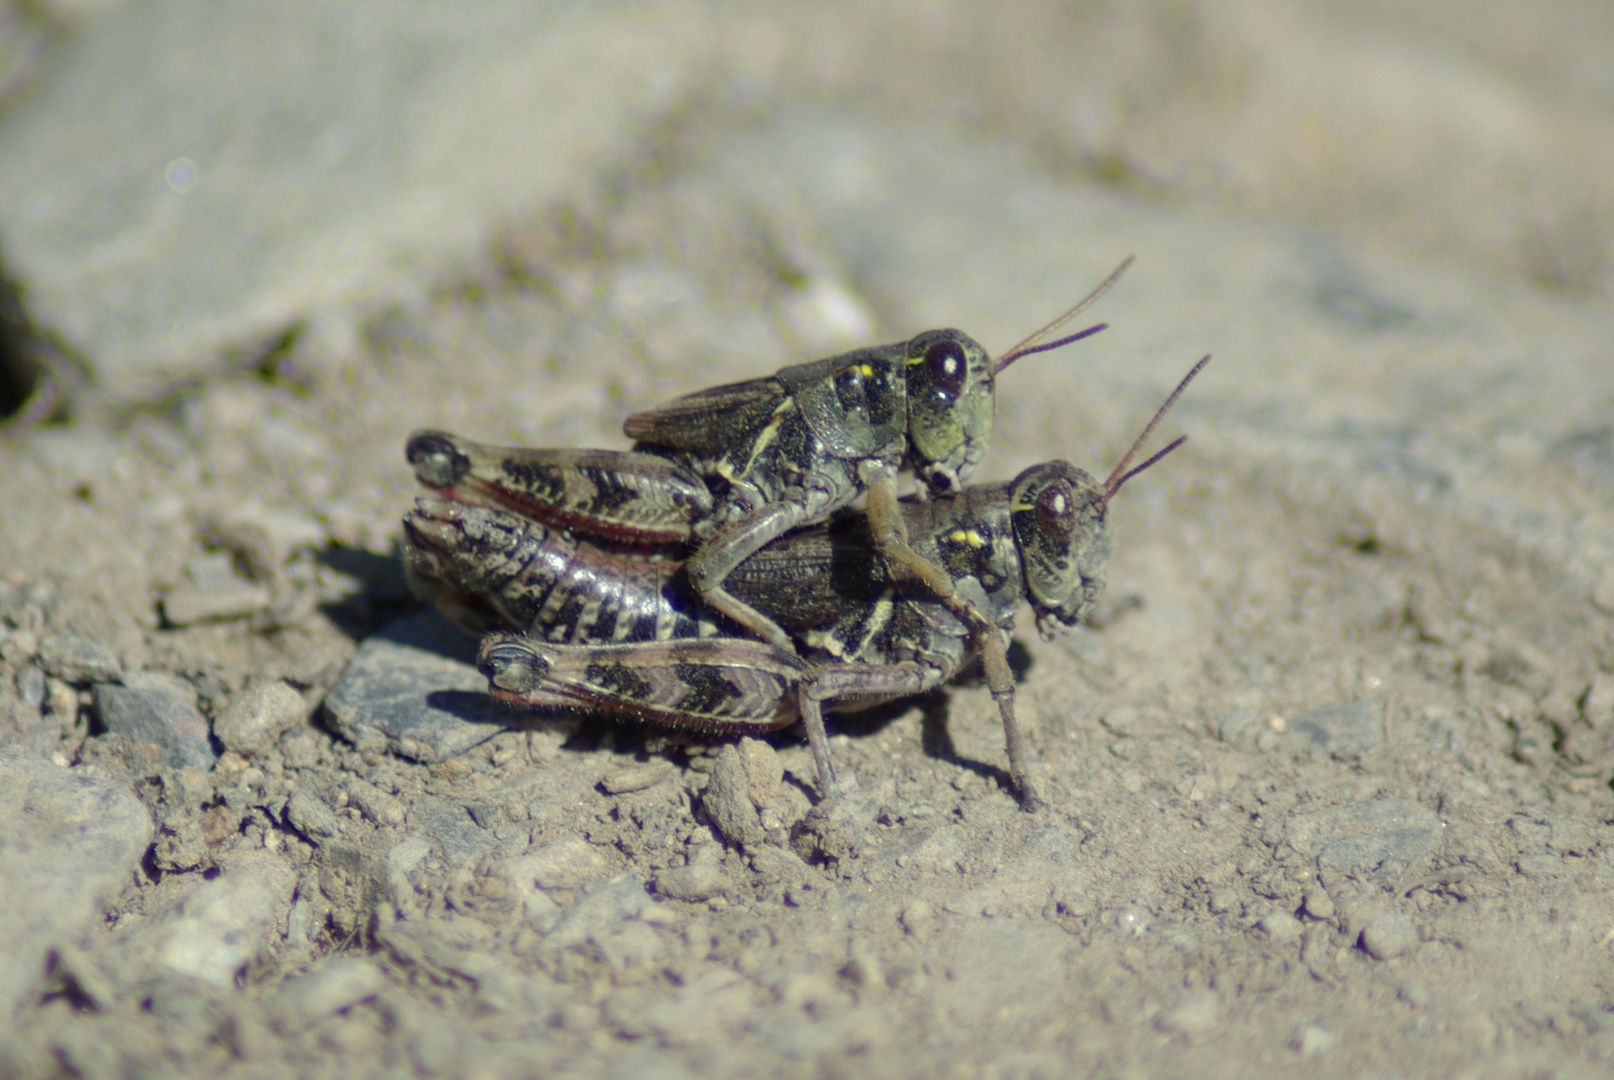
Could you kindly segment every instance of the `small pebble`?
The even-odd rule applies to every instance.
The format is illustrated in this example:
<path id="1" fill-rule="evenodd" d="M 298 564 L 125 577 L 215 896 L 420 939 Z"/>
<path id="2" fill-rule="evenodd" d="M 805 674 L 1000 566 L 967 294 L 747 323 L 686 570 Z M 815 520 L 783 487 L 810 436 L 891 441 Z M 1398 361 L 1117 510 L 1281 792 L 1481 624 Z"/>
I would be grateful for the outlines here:
<path id="1" fill-rule="evenodd" d="M 1300 922 L 1292 913 L 1278 909 L 1265 915 L 1256 923 L 1256 928 L 1275 944 L 1292 944 L 1300 939 L 1302 928 Z"/>
<path id="2" fill-rule="evenodd" d="M 1386 913 L 1374 917 L 1364 928 L 1361 935 L 1362 948 L 1374 959 L 1382 961 L 1405 955 L 1418 945 L 1419 937 L 1417 929 L 1410 919 L 1398 913 Z"/>
<path id="3" fill-rule="evenodd" d="M 580 900 L 564 912 L 546 939 L 546 944 L 559 949 L 603 938 L 617 923 L 638 918 L 652 902 L 641 883 L 631 874 L 623 873 L 588 890 Z"/>
<path id="4" fill-rule="evenodd" d="M 1309 917 L 1319 921 L 1328 921 L 1332 919 L 1335 913 L 1335 907 L 1327 892 L 1320 886 L 1313 886 L 1306 891 L 1304 898 L 1304 910 Z"/>
<path id="5" fill-rule="evenodd" d="M 1208 1033 L 1219 1024 L 1221 1016 L 1221 1004 L 1216 992 L 1206 989 L 1185 992 L 1175 1005 L 1161 1013 L 1156 1022 L 1160 1029 L 1168 1033 L 1191 1038 Z"/>
<path id="6" fill-rule="evenodd" d="M 620 795 L 649 789 L 670 778 L 675 770 L 671 762 L 660 760 L 630 766 L 610 772 L 599 783 L 607 794 Z"/>
<path id="7" fill-rule="evenodd" d="M 162 599 L 162 615 L 168 625 L 177 627 L 242 618 L 267 609 L 272 602 L 272 596 L 266 587 L 241 580 L 232 580 L 200 585 L 182 585 L 168 592 Z"/>
<path id="8" fill-rule="evenodd" d="M 899 917 L 900 923 L 910 935 L 921 935 L 930 925 L 935 917 L 935 908 L 926 900 L 916 900 L 905 906 Z"/>
<path id="9" fill-rule="evenodd" d="M 18 695 L 26 705 L 37 711 L 42 709 L 46 692 L 46 675 L 42 668 L 31 663 L 18 668 L 14 681 Z"/>
<path id="10" fill-rule="evenodd" d="M 1337 1036 L 1315 1025 L 1309 1025 L 1301 1032 L 1295 1045 L 1303 1057 L 1308 1058 L 1317 1057 L 1333 1048 L 1338 1042 Z"/>
<path id="11" fill-rule="evenodd" d="M 308 713 L 301 694 L 286 682 L 277 680 L 252 687 L 240 694 L 214 722 L 214 734 L 226 748 L 244 754 L 260 754 L 271 748 L 280 735 L 302 721 Z"/>
<path id="12" fill-rule="evenodd" d="M 374 996 L 386 986 L 385 976 L 373 961 L 357 957 L 339 957 L 327 961 L 313 971 L 287 979 L 266 1003 L 266 1009 L 276 1029 L 286 1035 L 301 1031 L 326 1018 Z"/>
<path id="13" fill-rule="evenodd" d="M 406 812 L 403 804 L 398 798 L 381 790 L 368 782 L 354 778 L 348 781 L 346 787 L 349 802 L 358 808 L 363 815 L 376 825 L 396 827 L 405 823 Z"/>
<path id="14" fill-rule="evenodd" d="M 886 980 L 883 968 L 875 954 L 858 948 L 839 973 L 860 990 L 877 990 L 886 988 Z"/>
<path id="15" fill-rule="evenodd" d="M 45 673 L 72 684 L 81 684 L 113 681 L 122 673 L 122 664 L 111 649 L 97 641 L 77 634 L 65 633 L 46 638 L 40 645 L 38 660 Z"/>
<path id="16" fill-rule="evenodd" d="M 214 759 L 208 736 L 208 723 L 196 708 L 196 692 L 190 684 L 177 676 L 154 672 L 140 672 L 125 676 L 123 685 L 99 683 L 93 687 L 93 707 L 105 731 L 124 735 L 134 741 L 161 747 L 169 763 L 175 766 L 211 767 Z"/>
<path id="17" fill-rule="evenodd" d="M 508 861 L 512 867 L 512 872 L 526 875 L 528 881 L 544 889 L 575 889 L 601 878 L 610 870 L 607 861 L 596 847 L 577 837 L 552 842 Z"/>
<path id="18" fill-rule="evenodd" d="M 726 745 L 721 750 L 702 799 L 702 807 L 711 823 L 724 838 L 733 844 L 758 845 L 766 839 L 766 832 L 761 823 L 757 807 L 750 794 L 750 781 L 740 751 L 734 745 Z"/>
<path id="19" fill-rule="evenodd" d="M 738 742 L 737 750 L 746 778 L 748 796 L 759 811 L 775 803 L 780 793 L 783 777 L 783 767 L 773 746 L 757 738 L 745 737 Z"/>
<path id="20" fill-rule="evenodd" d="M 654 883 L 658 893 L 671 899 L 692 902 L 703 901 L 723 894 L 726 880 L 719 866 L 705 864 L 665 869 L 657 876 Z"/>
<path id="21" fill-rule="evenodd" d="M 340 834 L 342 829 L 340 820 L 324 801 L 305 788 L 300 788 L 291 795 L 286 808 L 286 818 L 299 833 L 312 840 L 333 838 Z"/>
<path id="22" fill-rule="evenodd" d="M 1428 1006 L 1431 1000 L 1431 994 L 1429 990 L 1423 983 L 1409 982 L 1404 984 L 1397 990 L 1398 997 L 1407 1004 L 1415 1008 L 1424 1008 Z"/>

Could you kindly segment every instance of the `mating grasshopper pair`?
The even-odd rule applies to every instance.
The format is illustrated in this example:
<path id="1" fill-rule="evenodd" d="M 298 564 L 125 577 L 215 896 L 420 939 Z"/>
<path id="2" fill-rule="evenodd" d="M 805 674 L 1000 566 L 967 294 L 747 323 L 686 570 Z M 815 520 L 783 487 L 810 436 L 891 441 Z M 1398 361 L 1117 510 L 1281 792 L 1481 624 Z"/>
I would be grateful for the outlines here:
<path id="1" fill-rule="evenodd" d="M 415 588 L 469 629 L 515 628 L 485 641 L 480 659 L 496 696 L 544 706 L 589 707 L 671 724 L 734 731 L 766 730 L 804 719 L 825 791 L 836 786 L 822 723 L 822 703 L 908 695 L 940 685 L 978 654 L 1003 718 L 1012 772 L 1028 806 L 1036 804 L 1018 736 L 1006 647 L 1016 608 L 1029 598 L 1043 630 L 1075 624 L 1101 591 L 1108 544 L 1104 509 L 1128 476 L 1127 465 L 1155 423 L 1104 485 L 1061 461 L 1033 468 L 1011 484 L 959 489 L 984 452 L 992 420 L 994 375 L 1015 359 L 1086 336 L 1092 329 L 1043 346 L 1037 343 L 1109 288 L 1120 269 L 1093 296 L 993 363 L 973 340 L 955 331 L 932 331 L 908 341 L 786 369 L 774 377 L 698 393 L 629 419 L 626 428 L 641 444 L 629 453 L 492 448 L 437 432 L 416 433 L 407 449 L 420 480 L 449 498 L 423 500 L 405 522 L 410 542 L 407 564 Z M 907 462 L 934 496 L 929 502 L 896 499 L 895 471 Z M 867 511 L 804 528 L 851 502 L 866 491 Z M 684 563 L 655 558 L 705 540 Z"/>

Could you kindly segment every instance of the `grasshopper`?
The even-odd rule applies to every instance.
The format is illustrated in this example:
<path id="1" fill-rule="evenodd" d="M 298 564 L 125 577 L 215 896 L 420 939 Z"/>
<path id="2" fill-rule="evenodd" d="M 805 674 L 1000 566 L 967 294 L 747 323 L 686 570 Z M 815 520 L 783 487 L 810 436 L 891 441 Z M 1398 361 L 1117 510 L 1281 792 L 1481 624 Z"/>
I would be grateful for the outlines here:
<path id="1" fill-rule="evenodd" d="M 485 638 L 478 659 L 494 697 L 538 706 L 588 708 L 675 726 L 740 733 L 777 729 L 802 719 L 825 794 L 838 788 L 822 716 L 824 705 L 918 694 L 941 685 L 979 655 L 1002 721 L 1012 777 L 1028 810 L 1041 803 L 1024 759 L 1006 650 L 1019 606 L 1029 600 L 1043 636 L 1079 623 L 1103 590 L 1109 547 L 1106 507 L 1126 482 L 1186 441 L 1181 437 L 1137 467 L 1132 462 L 1166 413 L 1207 361 L 1207 356 L 1184 378 L 1104 483 L 1062 460 L 1035 466 L 1008 483 L 977 485 L 932 500 L 902 499 L 897 508 L 917 552 L 947 572 L 954 589 L 983 619 L 963 619 L 922 581 L 877 549 L 867 517 L 847 513 L 777 540 L 745 559 L 729 579 L 737 595 L 791 632 L 793 649 L 743 637 L 740 626 L 701 602 L 683 563 L 627 559 L 543 524 L 499 509 L 425 497 L 405 520 L 415 577 L 438 583 L 438 605 L 468 623 L 465 612 L 480 606 L 475 625 L 514 627 Z"/>
<path id="2" fill-rule="evenodd" d="M 412 433 L 405 450 L 420 482 L 458 501 L 501 506 L 623 549 L 656 552 L 693 547 L 684 563 L 689 582 L 709 606 L 781 650 L 795 648 L 785 626 L 727 584 L 744 560 L 794 528 L 819 523 L 865 494 L 873 548 L 930 587 L 955 614 L 984 626 L 984 617 L 956 593 L 951 576 L 908 543 L 896 493 L 898 469 L 910 466 L 931 496 L 956 492 L 980 464 L 994 421 L 996 376 L 1018 359 L 1068 344 L 1106 328 L 1104 323 L 1048 343 L 1044 340 L 1105 294 L 1131 263 L 1130 257 L 1085 299 L 994 361 L 972 338 L 954 329 L 930 330 L 907 340 L 784 368 L 771 376 L 700 391 L 627 417 L 623 430 L 637 443 L 631 452 L 553 450 L 487 446 L 437 430 Z"/>

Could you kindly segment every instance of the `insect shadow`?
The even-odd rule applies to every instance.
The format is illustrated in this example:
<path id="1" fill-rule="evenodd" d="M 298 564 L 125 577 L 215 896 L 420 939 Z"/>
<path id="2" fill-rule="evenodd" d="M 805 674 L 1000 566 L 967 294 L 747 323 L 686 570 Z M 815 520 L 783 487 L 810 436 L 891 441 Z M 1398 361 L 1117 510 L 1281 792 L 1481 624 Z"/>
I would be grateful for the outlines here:
<path id="1" fill-rule="evenodd" d="M 420 610 L 425 606 L 410 593 L 401 566 L 400 553 L 401 545 L 395 543 L 393 550 L 385 555 L 357 548 L 335 546 L 318 551 L 314 557 L 319 563 L 340 576 L 352 580 L 357 587 L 339 598 L 321 603 L 318 610 L 342 633 L 355 642 L 368 638 L 398 618 Z"/>

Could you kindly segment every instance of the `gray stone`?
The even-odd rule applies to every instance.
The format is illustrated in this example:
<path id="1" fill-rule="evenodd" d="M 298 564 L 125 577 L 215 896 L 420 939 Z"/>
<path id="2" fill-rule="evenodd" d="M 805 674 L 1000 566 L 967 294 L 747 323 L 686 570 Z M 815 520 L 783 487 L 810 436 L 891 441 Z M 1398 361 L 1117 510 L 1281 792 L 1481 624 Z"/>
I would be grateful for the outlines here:
<path id="1" fill-rule="evenodd" d="M 554 924 L 561 912 L 559 905 L 538 887 L 529 855 L 491 860 L 484 870 L 484 876 L 492 884 L 484 887 L 484 891 L 502 896 L 506 910 L 518 912 L 524 921 L 540 930 L 546 930 Z"/>
<path id="2" fill-rule="evenodd" d="M 1382 733 L 1381 716 L 1382 707 L 1364 699 L 1358 699 L 1345 704 L 1312 710 L 1302 715 L 1289 726 L 1288 733 L 1318 753 L 1346 761 L 1359 758 L 1377 748 Z"/>
<path id="3" fill-rule="evenodd" d="M 398 827 L 406 821 L 407 811 L 402 801 L 367 782 L 355 778 L 347 780 L 345 789 L 350 804 L 357 807 L 364 816 L 378 826 Z"/>
<path id="4" fill-rule="evenodd" d="M 590 889 L 560 917 L 545 940 L 547 946 L 560 949 L 602 940 L 621 922 L 638 918 L 651 903 L 642 883 L 630 873 L 623 873 Z"/>
<path id="5" fill-rule="evenodd" d="M 456 867 L 469 865 L 491 853 L 499 843 L 493 833 L 478 826 L 464 806 L 438 796 L 419 796 L 411 802 L 407 811 L 407 826 L 410 832 L 426 840 L 448 865 Z"/>
<path id="6" fill-rule="evenodd" d="M 223 989 L 233 988 L 238 974 L 276 940 L 298 878 L 294 870 L 280 859 L 260 853 L 226 869 L 218 878 L 200 883 L 196 889 L 110 948 L 101 965 L 117 984 L 128 985 L 174 974 Z"/>
<path id="7" fill-rule="evenodd" d="M 387 852 L 384 871 L 387 898 L 398 908 L 404 908 L 417 892 L 411 877 L 430 855 L 431 845 L 421 837 L 410 836 L 392 846 Z"/>
<path id="8" fill-rule="evenodd" d="M 506 860 L 507 872 L 529 877 L 534 885 L 547 889 L 577 889 L 605 878 L 610 873 L 610 863 L 597 847 L 578 837 L 572 837 L 554 841 L 535 848 L 522 855 Z"/>
<path id="9" fill-rule="evenodd" d="M 320 839 L 331 839 L 342 833 L 341 820 L 323 800 L 305 788 L 300 788 L 290 796 L 286 808 L 286 818 L 291 825 L 306 838 L 317 843 Z"/>
<path id="10" fill-rule="evenodd" d="M 1380 798 L 1371 801 L 1292 816 L 1286 824 L 1288 843 L 1298 851 L 1318 857 L 1323 866 L 1383 883 L 1393 881 L 1411 867 L 1437 853 L 1443 841 L 1443 825 L 1437 816 L 1421 804 L 1410 799 Z"/>
<path id="11" fill-rule="evenodd" d="M 654 884 L 657 893 L 671 899 L 689 902 L 703 901 L 723 894 L 727 884 L 725 876 L 719 866 L 710 864 L 692 864 L 687 866 L 667 868 L 657 874 Z"/>
<path id="12" fill-rule="evenodd" d="M 1416 947 L 1419 941 L 1419 933 L 1412 921 L 1404 915 L 1394 912 L 1379 914 L 1366 924 L 1361 933 L 1361 943 L 1364 950 L 1376 960 L 1386 960 L 1404 955 Z"/>
<path id="13" fill-rule="evenodd" d="M 236 573 L 233 556 L 227 551 L 214 551 L 195 556 L 187 565 L 187 582 L 170 590 L 162 599 L 162 612 L 165 622 L 171 626 L 180 627 L 206 622 L 223 621 L 248 616 L 268 608 L 272 602 L 272 593 L 266 586 L 246 580 Z"/>
<path id="14" fill-rule="evenodd" d="M 341 322 L 347 303 L 416 287 L 399 267 L 435 268 L 476 255 L 494 223 L 587 187 L 598 167 L 628 152 L 644 125 L 670 104 L 701 54 L 702 21 L 683 4 L 496 1 L 444 17 L 433 4 L 369 1 L 336 7 L 307 0 L 227 9 L 203 0 L 161 0 L 121 8 L 74 39 L 0 130 L 0 221 L 9 269 L 27 283 L 32 318 L 90 361 L 99 386 L 116 399 L 147 398 L 180 380 L 222 365 L 230 348 L 260 346 L 296 326 Z M 327 350 L 354 338 L 350 332 L 307 335 Z M 210 58 L 208 63 L 173 63 L 178 56 Z"/>
<path id="15" fill-rule="evenodd" d="M 327 961 L 313 971 L 287 979 L 266 1003 L 265 1008 L 273 1027 L 286 1035 L 307 1029 L 322 1020 L 373 997 L 387 985 L 384 974 L 373 961 L 357 957 L 338 957 Z"/>
<path id="16" fill-rule="evenodd" d="M 1291 945 L 1299 940 L 1302 928 L 1298 919 L 1289 911 L 1277 910 L 1264 915 L 1256 924 L 1256 928 L 1276 945 Z"/>
<path id="17" fill-rule="evenodd" d="M 177 586 L 164 595 L 162 602 L 162 616 L 168 625 L 178 627 L 243 618 L 267 609 L 272 602 L 272 595 L 267 587 L 238 579 Z"/>
<path id="18" fill-rule="evenodd" d="M 74 633 L 63 633 L 46 638 L 39 646 L 39 663 L 46 673 L 73 684 L 113 681 L 122 673 L 122 664 L 110 648 L 92 639 Z"/>
<path id="19" fill-rule="evenodd" d="M 387 750 L 428 764 L 442 761 L 486 741 L 524 713 L 487 696 L 487 681 L 474 667 L 475 644 L 434 611 L 427 611 L 396 621 L 366 641 L 326 699 L 324 707 L 338 733 L 362 750 Z"/>
<path id="20" fill-rule="evenodd" d="M 610 795 L 626 794 L 648 789 L 661 783 L 670 778 L 675 770 L 671 762 L 662 760 L 638 764 L 613 771 L 601 779 L 600 786 Z"/>
<path id="21" fill-rule="evenodd" d="M 160 748 L 167 763 L 177 767 L 192 766 L 206 768 L 212 765 L 214 757 L 209 741 L 207 721 L 197 709 L 197 696 L 194 687 L 178 676 L 154 672 L 140 672 L 126 675 L 122 685 L 102 683 L 93 687 L 93 708 L 106 732 L 124 735 L 134 742 L 150 744 Z"/>
<path id="22" fill-rule="evenodd" d="M 53 945 L 74 938 L 100 917 L 104 904 L 126 884 L 150 842 L 154 828 L 147 810 L 127 787 L 40 760 L 0 754 L 0 926 L 0 1016 L 11 1017 L 19 1005 L 36 991 L 45 974 L 46 955 Z"/>
<path id="23" fill-rule="evenodd" d="M 751 781 L 738 749 L 733 744 L 722 747 L 701 802 L 702 808 L 718 832 L 731 843 L 754 846 L 762 843 L 767 835 L 760 819 L 757 806 L 751 797 Z"/>
<path id="24" fill-rule="evenodd" d="M 36 712 L 42 709 L 45 699 L 47 685 L 45 672 L 38 665 L 30 663 L 24 665 L 17 670 L 14 682 L 18 698 Z"/>
<path id="25" fill-rule="evenodd" d="M 307 709 L 301 693 L 284 681 L 278 680 L 250 687 L 237 696 L 214 722 L 214 734 L 227 749 L 244 754 L 257 754 L 268 750 L 282 734 L 306 718 Z"/>

